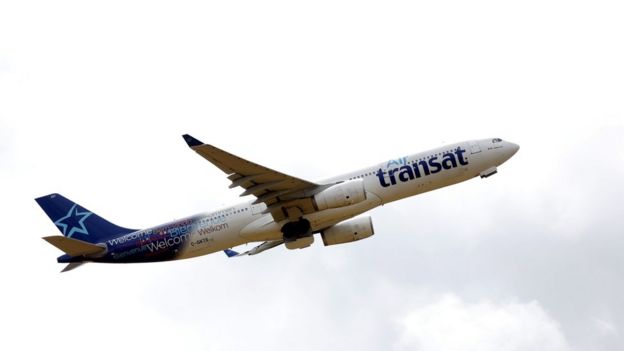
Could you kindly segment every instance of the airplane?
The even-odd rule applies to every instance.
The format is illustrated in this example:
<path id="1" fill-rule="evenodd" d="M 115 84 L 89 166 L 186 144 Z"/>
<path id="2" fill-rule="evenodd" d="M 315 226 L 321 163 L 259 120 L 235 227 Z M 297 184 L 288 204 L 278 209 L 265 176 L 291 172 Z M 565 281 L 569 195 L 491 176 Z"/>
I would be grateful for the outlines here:
<path id="1" fill-rule="evenodd" d="M 241 196 L 253 195 L 254 199 L 212 212 L 203 213 L 142 230 L 125 228 L 114 224 L 59 194 L 51 194 L 34 199 L 62 234 L 42 238 L 65 253 L 56 260 L 68 264 L 61 272 L 74 269 L 87 262 L 121 263 L 157 262 L 190 258 L 222 251 L 229 257 L 251 256 L 281 245 L 291 250 L 306 248 L 313 244 L 315 234 L 319 234 L 325 246 L 349 243 L 370 237 L 375 233 L 370 215 L 357 217 L 374 208 L 402 199 L 465 181 L 475 177 L 487 178 L 497 173 L 497 168 L 513 156 L 519 149 L 519 145 L 496 138 L 466 141 L 387 161 L 319 182 L 312 182 L 282 173 L 244 159 L 185 134 L 183 138 L 191 149 L 225 173 L 231 182 L 230 188 L 242 187 L 244 191 Z M 252 242 L 261 243 L 250 250 L 240 253 L 231 248 Z"/>

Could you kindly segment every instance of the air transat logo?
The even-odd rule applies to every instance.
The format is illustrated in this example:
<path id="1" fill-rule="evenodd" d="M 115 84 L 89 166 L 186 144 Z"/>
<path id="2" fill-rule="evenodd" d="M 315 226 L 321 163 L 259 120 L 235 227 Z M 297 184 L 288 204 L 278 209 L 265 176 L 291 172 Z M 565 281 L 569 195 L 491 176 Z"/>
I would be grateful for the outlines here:
<path id="1" fill-rule="evenodd" d="M 86 211 L 80 212 L 77 207 L 77 204 L 74 204 L 65 216 L 57 220 L 54 224 L 59 227 L 62 231 L 64 236 L 70 238 L 76 233 L 85 235 L 89 235 L 88 231 L 83 222 L 93 213 Z"/>
<path id="2" fill-rule="evenodd" d="M 406 182 L 446 170 L 462 166 L 468 165 L 468 160 L 462 155 L 467 151 L 459 147 L 452 152 L 448 152 L 432 155 L 409 163 L 405 157 L 397 160 L 390 160 L 387 165 L 387 170 L 380 169 L 375 173 L 378 178 L 379 182 L 382 187 L 388 187 L 397 184 L 397 177 L 399 182 Z"/>

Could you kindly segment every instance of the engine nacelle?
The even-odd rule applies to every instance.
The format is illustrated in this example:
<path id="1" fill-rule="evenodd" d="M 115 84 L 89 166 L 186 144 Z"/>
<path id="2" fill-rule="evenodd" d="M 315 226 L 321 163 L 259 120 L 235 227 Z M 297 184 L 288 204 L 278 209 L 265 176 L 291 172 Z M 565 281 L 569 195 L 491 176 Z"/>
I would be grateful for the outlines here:
<path id="1" fill-rule="evenodd" d="M 355 180 L 346 181 L 342 183 L 334 185 L 313 196 L 315 205 L 318 210 L 322 210 L 342 207 L 358 203 L 366 200 L 366 193 L 363 179 L 353 179 Z"/>
<path id="2" fill-rule="evenodd" d="M 374 229 L 372 224 L 372 220 L 370 216 L 367 216 L 342 222 L 326 229 L 321 232 L 322 239 L 325 246 L 347 243 L 367 238 L 374 234 Z"/>
<path id="3" fill-rule="evenodd" d="M 307 247 L 309 247 L 314 241 L 314 237 L 312 236 L 308 236 L 306 237 L 298 238 L 297 240 L 285 242 L 285 244 L 286 248 L 291 250 L 296 249 L 301 249 Z"/>

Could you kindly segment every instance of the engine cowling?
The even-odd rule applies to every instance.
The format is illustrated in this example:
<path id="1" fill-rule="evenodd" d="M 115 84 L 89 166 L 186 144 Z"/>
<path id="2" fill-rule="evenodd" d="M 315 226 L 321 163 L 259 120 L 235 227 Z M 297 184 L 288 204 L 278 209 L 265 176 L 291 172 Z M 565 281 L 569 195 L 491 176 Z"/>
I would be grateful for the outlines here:
<path id="1" fill-rule="evenodd" d="M 317 209 L 322 210 L 342 207 L 358 203 L 366 200 L 366 191 L 365 191 L 363 179 L 353 179 L 355 180 L 346 181 L 342 183 L 334 185 L 313 196 L 314 202 Z"/>
<path id="2" fill-rule="evenodd" d="M 372 224 L 372 220 L 370 216 L 367 216 L 342 222 L 326 229 L 321 232 L 322 239 L 325 246 L 347 243 L 367 238 L 374 235 L 374 229 Z"/>

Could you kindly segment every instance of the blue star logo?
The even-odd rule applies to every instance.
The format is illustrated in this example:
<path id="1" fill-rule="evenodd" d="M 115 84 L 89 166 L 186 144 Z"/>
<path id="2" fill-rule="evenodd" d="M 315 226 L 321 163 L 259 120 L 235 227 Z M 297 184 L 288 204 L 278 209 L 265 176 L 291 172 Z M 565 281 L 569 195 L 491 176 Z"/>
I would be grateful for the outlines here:
<path id="1" fill-rule="evenodd" d="M 54 224 L 61 228 L 64 236 L 70 238 L 76 233 L 80 234 L 89 235 L 88 231 L 85 226 L 84 221 L 93 214 L 87 211 L 81 212 L 77 209 L 77 204 L 74 204 L 65 216 L 57 220 Z"/>

